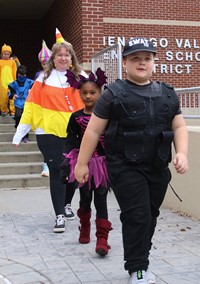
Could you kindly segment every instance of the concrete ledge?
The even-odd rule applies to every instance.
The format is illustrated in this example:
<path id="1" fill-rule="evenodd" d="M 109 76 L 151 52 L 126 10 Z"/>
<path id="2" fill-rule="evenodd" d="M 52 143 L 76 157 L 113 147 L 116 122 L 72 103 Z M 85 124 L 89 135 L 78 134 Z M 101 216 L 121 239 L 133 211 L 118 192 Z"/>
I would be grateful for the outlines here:
<path id="1" fill-rule="evenodd" d="M 172 177 L 171 184 L 177 193 L 181 198 L 183 202 L 179 201 L 170 188 L 168 190 L 164 201 L 163 206 L 167 208 L 182 212 L 184 214 L 188 215 L 192 217 L 200 220 L 200 127 L 194 126 L 196 127 L 188 127 L 189 131 L 189 169 L 187 173 L 183 175 L 179 174 L 173 169 L 173 165 L 171 163 L 170 168 L 172 172 Z"/>

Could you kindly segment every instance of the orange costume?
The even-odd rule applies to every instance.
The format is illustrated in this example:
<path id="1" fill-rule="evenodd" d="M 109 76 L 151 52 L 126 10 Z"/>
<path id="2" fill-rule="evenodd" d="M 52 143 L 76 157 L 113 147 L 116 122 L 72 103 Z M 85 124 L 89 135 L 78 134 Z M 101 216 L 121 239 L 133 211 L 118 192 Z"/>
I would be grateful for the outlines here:
<path id="1" fill-rule="evenodd" d="M 13 100 L 11 100 L 9 102 L 8 98 L 8 91 L 9 93 L 8 85 L 15 80 L 16 80 L 16 73 L 17 69 L 15 61 L 9 58 L 7 59 L 0 59 L 0 107 L 1 113 L 6 115 L 9 113 L 8 102 L 10 103 L 10 110 L 12 117 L 15 113 L 15 110 Z M 5 44 L 4 44 L 1 51 L 2 53 L 7 52 L 12 53 L 12 51 L 11 47 Z"/>
<path id="2" fill-rule="evenodd" d="M 66 71 L 62 72 L 61 71 L 53 70 L 49 77 L 48 77 L 44 86 L 43 82 L 44 72 L 39 75 L 30 91 L 25 104 L 23 113 L 15 135 L 13 140 L 13 144 L 19 144 L 24 135 L 29 132 L 31 128 L 36 134 L 52 134 L 58 137 L 62 138 L 66 138 L 66 130 L 68 123 L 70 117 L 73 112 L 83 108 L 83 103 L 80 97 L 79 90 L 71 88 L 67 82 Z M 81 74 L 86 74 L 82 70 Z"/>

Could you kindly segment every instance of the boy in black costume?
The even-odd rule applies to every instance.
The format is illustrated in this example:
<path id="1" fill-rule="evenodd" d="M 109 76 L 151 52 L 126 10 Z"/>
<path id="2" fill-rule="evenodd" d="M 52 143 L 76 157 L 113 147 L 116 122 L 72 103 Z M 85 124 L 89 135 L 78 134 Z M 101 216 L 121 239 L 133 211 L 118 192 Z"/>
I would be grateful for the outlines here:
<path id="1" fill-rule="evenodd" d="M 79 182 L 86 182 L 88 178 L 88 162 L 102 132 L 106 128 L 105 141 L 106 158 L 111 185 L 121 210 L 120 218 L 122 223 L 122 229 L 124 250 L 125 268 L 131 276 L 128 284 L 155 284 L 155 277 L 148 268 L 149 264 L 149 255 L 151 247 L 151 242 L 155 229 L 160 207 L 164 199 L 171 174 L 168 165 L 171 160 L 171 145 L 173 141 L 176 153 L 173 159 L 173 164 L 177 172 L 183 174 L 188 168 L 187 154 L 188 150 L 188 135 L 186 126 L 180 108 L 178 98 L 172 86 L 163 83 L 151 81 L 156 50 L 152 42 L 144 38 L 133 38 L 126 43 L 123 53 L 123 64 L 127 74 L 127 80 L 119 80 L 108 86 L 96 104 L 90 121 L 83 138 L 75 171 L 75 176 Z"/>

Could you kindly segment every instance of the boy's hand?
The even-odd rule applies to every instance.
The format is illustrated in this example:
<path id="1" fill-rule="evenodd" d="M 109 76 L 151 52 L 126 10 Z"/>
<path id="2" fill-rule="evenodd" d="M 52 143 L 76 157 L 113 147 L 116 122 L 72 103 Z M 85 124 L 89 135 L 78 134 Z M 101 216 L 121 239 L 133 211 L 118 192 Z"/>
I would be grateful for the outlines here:
<path id="1" fill-rule="evenodd" d="M 14 100 L 19 97 L 15 94 L 13 96 L 13 100 Z"/>
<path id="2" fill-rule="evenodd" d="M 176 169 L 177 173 L 184 174 L 188 169 L 188 160 L 186 156 L 182 153 L 176 153 L 176 154 L 173 160 L 173 164 L 175 169 Z"/>

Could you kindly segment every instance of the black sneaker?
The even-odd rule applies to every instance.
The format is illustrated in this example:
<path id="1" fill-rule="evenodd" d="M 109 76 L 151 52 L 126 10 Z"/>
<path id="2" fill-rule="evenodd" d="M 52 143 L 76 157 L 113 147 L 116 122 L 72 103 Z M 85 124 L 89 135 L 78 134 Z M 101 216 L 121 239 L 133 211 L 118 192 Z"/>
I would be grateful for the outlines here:
<path id="1" fill-rule="evenodd" d="M 75 218 L 75 216 L 72 210 L 71 205 L 72 204 L 67 204 L 65 207 L 65 219 L 70 220 L 76 219 Z"/>
<path id="2" fill-rule="evenodd" d="M 1 115 L 3 117 L 5 117 L 9 116 L 9 113 L 2 112 Z"/>
<path id="3" fill-rule="evenodd" d="M 56 217 L 54 229 L 53 229 L 55 233 L 61 233 L 65 231 L 65 216 L 63 215 L 57 215 Z"/>

